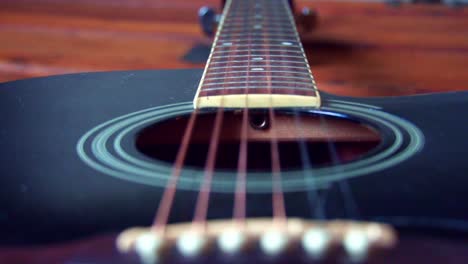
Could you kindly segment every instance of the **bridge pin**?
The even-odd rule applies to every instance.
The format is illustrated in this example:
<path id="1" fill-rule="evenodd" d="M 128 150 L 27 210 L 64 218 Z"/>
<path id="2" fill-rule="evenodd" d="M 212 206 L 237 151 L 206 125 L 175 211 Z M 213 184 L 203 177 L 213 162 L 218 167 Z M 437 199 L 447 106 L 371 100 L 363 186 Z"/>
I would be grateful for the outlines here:
<path id="1" fill-rule="evenodd" d="M 162 238 L 152 232 L 148 232 L 140 235 L 135 241 L 134 248 L 140 259 L 143 264 L 152 264 L 157 263 L 160 258 L 160 255 L 164 242 Z"/>
<path id="2" fill-rule="evenodd" d="M 181 254 L 182 256 L 187 257 L 194 257 L 199 256 L 203 252 L 207 245 L 207 238 L 201 233 L 193 231 L 189 231 L 182 234 L 177 240 L 176 245 L 178 250 Z"/>
<path id="3" fill-rule="evenodd" d="M 282 253 L 287 247 L 289 243 L 289 240 L 288 235 L 284 232 L 282 232 L 274 230 L 272 230 L 265 232 L 260 238 L 260 244 L 261 248 L 266 255 L 278 255 Z"/>
<path id="4" fill-rule="evenodd" d="M 247 238 L 245 234 L 241 231 L 236 229 L 227 229 L 226 231 L 222 232 L 220 236 L 218 238 L 218 245 L 222 252 L 229 254 L 233 254 L 237 253 L 242 250 L 245 246 L 247 242 Z"/>
<path id="5" fill-rule="evenodd" d="M 323 258 L 326 254 L 329 248 L 331 240 L 330 234 L 324 229 L 315 227 L 310 229 L 305 232 L 302 238 L 302 245 L 307 254 L 314 259 L 319 259 Z"/>
<path id="6" fill-rule="evenodd" d="M 363 262 L 367 258 L 368 252 L 370 246 L 370 242 L 366 232 L 360 229 L 354 228 L 347 231 L 343 239 L 343 245 L 346 252 L 351 261 L 356 262 Z"/>

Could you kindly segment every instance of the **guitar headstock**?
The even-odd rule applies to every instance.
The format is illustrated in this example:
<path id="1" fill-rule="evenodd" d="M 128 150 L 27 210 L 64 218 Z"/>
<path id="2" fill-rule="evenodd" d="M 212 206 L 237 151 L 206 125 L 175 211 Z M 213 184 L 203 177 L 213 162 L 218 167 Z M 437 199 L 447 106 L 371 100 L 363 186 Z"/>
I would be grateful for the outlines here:
<path id="1" fill-rule="evenodd" d="M 266 218 L 253 218 L 241 222 L 230 220 L 221 220 L 209 221 L 203 224 L 186 223 L 172 224 L 166 227 L 164 233 L 148 228 L 131 228 L 121 233 L 118 237 L 116 242 L 118 250 L 125 254 L 137 254 L 143 263 L 170 263 L 180 259 L 187 261 L 203 262 L 207 259 L 219 258 L 224 259 L 257 259 L 260 263 L 264 261 L 269 262 L 284 259 L 300 259 L 306 262 L 313 261 L 324 261 L 333 263 L 343 260 L 353 263 L 367 262 L 382 255 L 394 248 L 397 242 L 397 236 L 393 228 L 385 224 L 337 220 L 333 221 L 311 221 L 295 218 L 277 221 Z"/>

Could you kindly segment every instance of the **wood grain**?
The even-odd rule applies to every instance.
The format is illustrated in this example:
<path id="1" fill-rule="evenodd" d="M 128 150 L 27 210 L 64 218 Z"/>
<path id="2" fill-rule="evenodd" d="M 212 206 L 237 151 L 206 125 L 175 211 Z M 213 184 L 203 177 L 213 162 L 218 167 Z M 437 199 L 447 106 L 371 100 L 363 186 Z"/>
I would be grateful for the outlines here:
<path id="1" fill-rule="evenodd" d="M 0 82 L 24 78 L 79 72 L 137 69 L 200 68 L 204 66 L 204 58 L 211 41 L 202 35 L 197 23 L 197 9 L 203 5 L 219 6 L 219 2 L 212 0 L 197 0 L 191 1 L 133 0 L 96 1 L 86 0 L 5 0 L 0 2 Z M 361 96 L 373 96 L 394 95 L 468 89 L 468 10 L 434 5 L 420 5 L 392 7 L 383 4 L 317 1 L 297 0 L 297 7 L 309 6 L 315 8 L 320 14 L 319 26 L 315 31 L 303 35 L 304 45 L 320 89 L 339 94 Z"/>

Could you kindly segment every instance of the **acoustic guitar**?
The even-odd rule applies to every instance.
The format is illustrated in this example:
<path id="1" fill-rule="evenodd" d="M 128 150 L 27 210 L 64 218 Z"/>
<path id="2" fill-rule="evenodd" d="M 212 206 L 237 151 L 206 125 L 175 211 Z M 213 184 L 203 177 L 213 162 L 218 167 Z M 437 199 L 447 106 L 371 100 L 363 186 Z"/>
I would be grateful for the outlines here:
<path id="1" fill-rule="evenodd" d="M 2 203 L 0 214 L 0 263 L 423 263 L 468 263 L 468 139 L 468 91 L 383 98 L 359 98 L 338 96 L 322 92 L 315 82 L 301 43 L 290 4 L 285 0 L 227 0 L 221 17 L 205 70 L 130 71 L 74 74 L 1 83 L 0 173 Z"/>

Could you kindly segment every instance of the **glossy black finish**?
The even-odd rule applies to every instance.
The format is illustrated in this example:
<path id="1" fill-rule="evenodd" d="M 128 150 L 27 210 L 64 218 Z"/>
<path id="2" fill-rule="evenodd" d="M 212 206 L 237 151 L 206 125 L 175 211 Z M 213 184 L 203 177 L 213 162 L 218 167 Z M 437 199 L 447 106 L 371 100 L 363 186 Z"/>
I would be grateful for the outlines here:
<path id="1" fill-rule="evenodd" d="M 75 148 L 78 139 L 91 128 L 105 121 L 121 115 L 150 107 L 188 101 L 192 98 L 201 74 L 200 70 L 140 71 L 80 74 L 33 79 L 0 84 L 0 190 L 2 205 L 0 213 L 0 242 L 4 245 L 20 245 L 67 241 L 103 233 L 116 232 L 128 226 L 151 224 L 161 193 L 161 189 L 124 181 L 102 174 L 87 166 L 78 158 Z M 329 95 L 323 95 L 325 101 L 335 99 L 374 105 L 410 121 L 423 131 L 426 143 L 422 151 L 403 163 L 380 172 L 348 180 L 358 208 L 358 213 L 351 215 L 346 212 L 340 186 L 331 186 L 325 197 L 327 216 L 331 218 L 353 218 L 376 219 L 401 226 L 432 227 L 436 229 L 453 230 L 457 236 L 465 237 L 463 231 L 468 231 L 468 196 L 465 189 L 468 184 L 468 164 L 466 160 L 468 152 L 468 123 L 465 115 L 468 111 L 468 92 L 385 98 L 346 98 Z M 171 221 L 190 221 L 196 192 L 178 191 Z M 291 216 L 310 217 L 313 205 L 308 202 L 306 193 L 296 192 L 286 194 L 287 213 Z M 232 210 L 232 194 L 213 194 L 209 212 L 209 218 L 230 218 Z M 270 195 L 248 195 L 248 216 L 271 216 Z"/>

